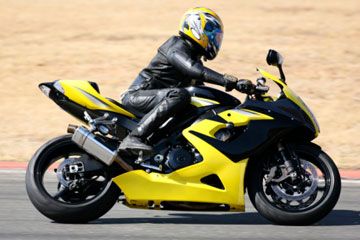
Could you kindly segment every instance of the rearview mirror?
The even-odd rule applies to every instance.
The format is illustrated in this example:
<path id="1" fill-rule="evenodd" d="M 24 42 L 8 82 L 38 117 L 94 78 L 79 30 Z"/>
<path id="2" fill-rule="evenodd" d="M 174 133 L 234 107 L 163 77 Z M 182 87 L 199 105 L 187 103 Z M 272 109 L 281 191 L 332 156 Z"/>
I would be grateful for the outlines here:
<path id="1" fill-rule="evenodd" d="M 282 80 L 285 84 L 286 79 L 284 73 L 282 69 L 283 59 L 282 55 L 276 51 L 271 49 L 269 49 L 266 59 L 268 65 L 276 66 L 278 68 L 280 75 L 280 80 Z"/>
<path id="2" fill-rule="evenodd" d="M 281 66 L 283 63 L 283 58 L 280 53 L 277 52 L 277 51 L 270 49 L 268 52 L 266 59 L 266 60 L 268 64 L 268 65 L 277 66 Z"/>

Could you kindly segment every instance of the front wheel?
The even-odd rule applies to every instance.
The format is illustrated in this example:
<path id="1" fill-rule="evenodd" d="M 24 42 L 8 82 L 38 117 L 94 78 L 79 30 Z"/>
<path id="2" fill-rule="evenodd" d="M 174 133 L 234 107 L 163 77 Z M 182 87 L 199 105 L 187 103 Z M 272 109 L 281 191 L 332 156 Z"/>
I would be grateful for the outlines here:
<path id="1" fill-rule="evenodd" d="M 97 219 L 107 212 L 114 205 L 118 198 L 120 193 L 119 189 L 112 181 L 108 167 L 96 160 L 81 149 L 71 140 L 71 135 L 66 135 L 54 139 L 42 146 L 35 154 L 29 163 L 26 175 L 26 187 L 29 198 L 35 207 L 45 216 L 57 222 L 70 223 L 79 223 L 86 222 Z"/>
<path id="2" fill-rule="evenodd" d="M 262 216 L 277 224 L 288 225 L 307 225 L 312 224 L 320 220 L 324 217 L 333 209 L 337 202 L 341 191 L 341 182 L 338 170 L 332 159 L 315 144 L 304 144 L 302 145 L 293 145 L 292 149 L 299 159 L 301 175 L 296 178 L 284 177 L 285 169 L 281 162 L 279 155 L 275 153 L 254 160 L 253 164 L 250 166 L 247 180 L 249 197 L 254 206 Z"/>

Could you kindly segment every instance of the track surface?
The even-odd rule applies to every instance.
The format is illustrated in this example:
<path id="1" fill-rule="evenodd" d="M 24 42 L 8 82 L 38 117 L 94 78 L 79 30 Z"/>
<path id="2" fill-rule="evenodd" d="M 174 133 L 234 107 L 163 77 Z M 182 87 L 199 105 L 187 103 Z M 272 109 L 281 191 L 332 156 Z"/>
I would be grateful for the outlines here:
<path id="1" fill-rule="evenodd" d="M 14 171 L 0 171 L 0 239 L 34 239 L 38 240 L 47 239 L 139 239 L 164 239 L 168 240 L 177 239 L 302 239 L 359 239 L 360 233 L 360 205 L 359 201 L 360 193 L 360 181 L 349 181 L 343 182 L 342 195 L 336 207 L 324 220 L 313 226 L 299 227 L 277 226 L 273 225 L 256 213 L 247 200 L 247 213 L 242 213 L 180 212 L 170 211 L 136 210 L 117 205 L 107 214 L 102 218 L 89 224 L 80 224 L 74 225 L 53 223 L 38 213 L 27 198 L 24 181 L 24 172 Z"/>

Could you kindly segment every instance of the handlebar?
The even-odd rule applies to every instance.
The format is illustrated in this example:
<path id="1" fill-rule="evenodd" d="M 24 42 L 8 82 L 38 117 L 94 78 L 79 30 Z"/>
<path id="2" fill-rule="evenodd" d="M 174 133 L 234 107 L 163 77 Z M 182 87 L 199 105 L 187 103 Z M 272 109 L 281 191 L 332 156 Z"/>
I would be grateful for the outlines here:
<path id="1" fill-rule="evenodd" d="M 263 79 L 258 79 L 256 85 L 252 83 L 252 82 L 248 80 L 242 81 L 238 81 L 236 85 L 236 89 L 240 92 L 250 95 L 261 95 L 266 93 L 269 91 L 269 87 L 265 85 L 265 80 Z"/>
<path id="2" fill-rule="evenodd" d="M 267 93 L 269 91 L 269 87 L 268 86 L 264 86 L 256 85 L 257 86 L 253 85 L 255 86 L 255 90 L 254 94 L 258 94 L 256 93 L 262 94 Z"/>

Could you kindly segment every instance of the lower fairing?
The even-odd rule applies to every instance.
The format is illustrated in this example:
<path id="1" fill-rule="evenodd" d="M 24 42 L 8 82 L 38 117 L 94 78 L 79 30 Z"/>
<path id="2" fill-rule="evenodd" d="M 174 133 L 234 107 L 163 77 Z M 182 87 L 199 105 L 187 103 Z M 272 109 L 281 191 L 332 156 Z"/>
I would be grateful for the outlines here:
<path id="1" fill-rule="evenodd" d="M 127 205 L 133 207 L 147 208 L 151 205 L 159 207 L 164 202 L 184 202 L 211 203 L 227 205 L 230 211 L 244 211 L 245 207 L 244 192 L 244 179 L 247 162 L 247 158 L 236 163 L 232 161 L 216 149 L 204 141 L 192 135 L 190 142 L 198 148 L 203 157 L 203 161 L 187 167 L 180 169 L 169 174 L 156 173 L 154 172 L 148 173 L 142 170 L 131 171 L 120 175 L 112 180 L 117 184 L 124 194 L 126 198 Z M 223 186 L 222 188 L 216 187 L 202 182 L 202 180 L 208 176 L 213 174 L 217 175 Z"/>

